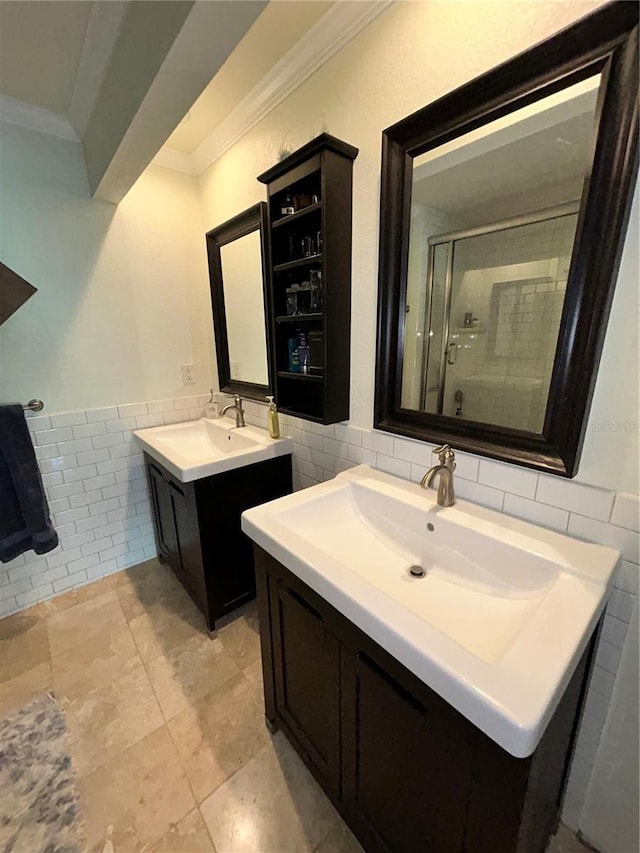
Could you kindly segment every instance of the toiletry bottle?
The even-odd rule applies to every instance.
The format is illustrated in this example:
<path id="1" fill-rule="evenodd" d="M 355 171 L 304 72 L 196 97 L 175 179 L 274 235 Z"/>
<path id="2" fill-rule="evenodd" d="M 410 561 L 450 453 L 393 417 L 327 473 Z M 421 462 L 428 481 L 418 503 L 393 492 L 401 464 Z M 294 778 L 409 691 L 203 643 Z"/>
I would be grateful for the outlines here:
<path id="1" fill-rule="evenodd" d="M 298 355 L 298 342 L 297 337 L 290 337 L 288 340 L 288 370 L 292 373 L 298 373 L 300 370 Z"/>
<path id="2" fill-rule="evenodd" d="M 299 372 L 305 373 L 305 374 L 309 372 L 309 340 L 307 330 L 297 330 L 297 349 Z"/>
<path id="3" fill-rule="evenodd" d="M 269 402 L 267 415 L 268 425 L 268 430 L 271 438 L 276 439 L 280 438 L 278 414 L 275 402 L 273 396 L 267 396 L 266 398 Z"/>
<path id="4" fill-rule="evenodd" d="M 293 214 L 295 211 L 291 194 L 287 193 L 281 206 L 281 213 L 283 216 Z"/>

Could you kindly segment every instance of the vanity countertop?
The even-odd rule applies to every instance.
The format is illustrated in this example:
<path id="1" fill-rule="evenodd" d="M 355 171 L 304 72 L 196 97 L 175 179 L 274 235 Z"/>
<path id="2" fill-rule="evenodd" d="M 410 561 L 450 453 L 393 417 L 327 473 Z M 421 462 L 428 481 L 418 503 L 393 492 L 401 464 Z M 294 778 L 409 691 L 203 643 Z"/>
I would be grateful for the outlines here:
<path id="1" fill-rule="evenodd" d="M 203 418 L 195 421 L 143 429 L 134 431 L 134 435 L 145 451 L 182 482 L 189 482 L 251 464 L 291 453 L 293 448 L 291 439 L 286 438 L 272 439 L 266 431 L 254 426 L 236 427 L 230 418 L 211 419 Z"/>

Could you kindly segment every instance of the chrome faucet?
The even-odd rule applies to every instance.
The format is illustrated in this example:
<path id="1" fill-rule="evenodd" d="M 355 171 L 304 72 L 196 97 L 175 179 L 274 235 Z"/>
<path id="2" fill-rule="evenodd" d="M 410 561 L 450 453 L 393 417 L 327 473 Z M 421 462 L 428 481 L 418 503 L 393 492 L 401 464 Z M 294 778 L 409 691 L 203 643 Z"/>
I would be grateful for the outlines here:
<path id="1" fill-rule="evenodd" d="M 438 505 L 445 507 L 453 506 L 455 502 L 455 496 L 453 482 L 453 473 L 456 466 L 455 459 L 455 455 L 450 446 L 446 444 L 434 449 L 433 453 L 439 455 L 439 464 L 431 468 L 423 477 L 420 483 L 421 488 L 426 488 L 432 486 L 435 477 L 439 475 L 439 479 L 437 499 Z"/>
<path id="2" fill-rule="evenodd" d="M 244 412 L 242 405 L 242 401 L 240 395 L 235 395 L 233 403 L 226 406 L 221 410 L 220 417 L 224 416 L 227 411 L 231 410 L 235 410 L 236 416 L 236 428 L 245 427 Z"/>

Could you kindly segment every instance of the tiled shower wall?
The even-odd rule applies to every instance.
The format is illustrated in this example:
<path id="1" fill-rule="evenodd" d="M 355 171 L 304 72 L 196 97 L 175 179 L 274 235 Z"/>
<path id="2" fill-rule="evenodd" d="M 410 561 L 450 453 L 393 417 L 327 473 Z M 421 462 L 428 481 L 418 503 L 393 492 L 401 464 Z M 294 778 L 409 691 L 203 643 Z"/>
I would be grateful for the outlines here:
<path id="1" fill-rule="evenodd" d="M 156 555 L 142 456 L 132 436 L 132 429 L 199 418 L 209 397 L 187 397 L 55 415 L 28 418 L 60 542 L 59 548 L 45 556 L 26 555 L 0 567 L 0 614 L 8 614 Z M 562 814 L 566 822 L 576 829 L 610 701 L 627 629 L 638 593 L 639 561 L 639 498 L 546 475 L 457 452 L 456 491 L 461 498 L 582 538 L 619 548 L 623 559 L 606 612 Z M 294 488 L 301 489 L 334 477 L 338 473 L 362 462 L 416 483 L 433 463 L 432 445 L 343 424 L 324 426 L 281 415 L 281 431 L 293 439 Z M 266 429 L 266 406 L 246 401 L 246 421 Z"/>
<path id="2" fill-rule="evenodd" d="M 55 550 L 40 556 L 30 552 L 0 566 L 0 617 L 143 561 L 156 554 L 150 507 L 142 454 L 132 435 L 134 429 L 200 418 L 209 396 L 192 396 L 50 415 L 26 415 L 54 523 L 61 543 Z"/>

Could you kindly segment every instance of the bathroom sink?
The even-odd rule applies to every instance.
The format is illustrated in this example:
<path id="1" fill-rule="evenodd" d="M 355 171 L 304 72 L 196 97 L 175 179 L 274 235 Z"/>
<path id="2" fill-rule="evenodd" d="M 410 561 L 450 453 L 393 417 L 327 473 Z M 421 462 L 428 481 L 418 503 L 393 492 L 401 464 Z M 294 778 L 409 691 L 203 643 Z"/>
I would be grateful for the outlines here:
<path id="1" fill-rule="evenodd" d="M 461 500 L 448 509 L 436 505 L 435 492 L 360 465 L 330 481 L 244 512 L 242 530 L 328 601 L 512 755 L 523 757 L 532 754 L 601 616 L 620 554 L 614 549 L 582 542 Z"/>
<path id="2" fill-rule="evenodd" d="M 134 435 L 147 453 L 163 465 L 182 482 L 188 482 L 292 452 L 291 439 L 271 439 L 267 432 L 252 426 L 237 428 L 228 418 L 214 419 L 203 418 L 195 421 L 134 431 Z"/>

